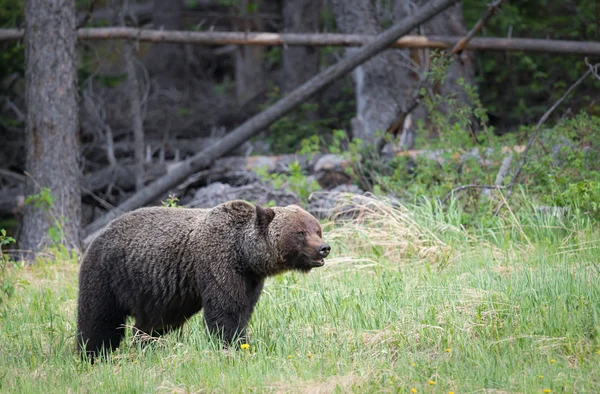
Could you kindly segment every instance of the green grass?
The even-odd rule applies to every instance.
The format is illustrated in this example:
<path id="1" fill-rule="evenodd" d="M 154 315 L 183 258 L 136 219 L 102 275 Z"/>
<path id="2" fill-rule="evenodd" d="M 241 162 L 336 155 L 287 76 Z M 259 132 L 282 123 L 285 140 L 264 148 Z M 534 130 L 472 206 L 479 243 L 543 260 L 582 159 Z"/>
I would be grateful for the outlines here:
<path id="1" fill-rule="evenodd" d="M 497 219 L 497 227 L 472 234 L 452 224 L 460 222 L 450 214 L 442 216 L 431 207 L 392 208 L 380 202 L 371 201 L 360 208 L 372 214 L 325 233 L 333 245 L 333 255 L 326 266 L 307 275 L 289 273 L 269 280 L 250 324 L 250 349 L 224 351 L 206 334 L 201 316 L 197 316 L 178 334 L 168 335 L 143 349 L 131 342 L 131 334 L 109 360 L 91 365 L 81 362 L 74 351 L 75 316 L 77 289 L 77 265 L 71 262 L 51 262 L 11 271 L 13 275 L 26 279 L 30 283 L 0 307 L 0 392 L 31 393 L 104 392 L 110 393 L 183 392 L 360 392 L 470 392 L 600 392 L 600 248 L 600 237 L 594 225 L 580 218 L 563 222 L 546 218 Z"/>

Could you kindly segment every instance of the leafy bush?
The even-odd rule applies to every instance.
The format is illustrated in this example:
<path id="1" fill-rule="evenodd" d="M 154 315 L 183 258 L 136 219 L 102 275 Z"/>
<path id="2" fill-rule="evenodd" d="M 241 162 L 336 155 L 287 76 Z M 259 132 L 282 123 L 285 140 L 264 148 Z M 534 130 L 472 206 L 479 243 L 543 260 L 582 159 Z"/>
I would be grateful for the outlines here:
<path id="1" fill-rule="evenodd" d="M 15 242 L 14 238 L 7 236 L 6 229 L 0 229 L 0 305 L 7 298 L 12 297 L 17 286 L 22 286 L 26 284 L 26 281 L 13 278 L 9 276 L 8 268 L 11 263 L 7 255 L 4 255 L 3 248 L 10 244 Z"/>

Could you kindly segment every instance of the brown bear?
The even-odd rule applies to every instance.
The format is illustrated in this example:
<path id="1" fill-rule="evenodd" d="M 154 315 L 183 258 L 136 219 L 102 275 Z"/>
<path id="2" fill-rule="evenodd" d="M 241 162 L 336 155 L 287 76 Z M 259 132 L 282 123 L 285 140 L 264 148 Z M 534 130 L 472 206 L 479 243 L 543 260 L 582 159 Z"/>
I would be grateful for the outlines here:
<path id="1" fill-rule="evenodd" d="M 93 356 L 103 349 L 112 350 L 118 346 L 124 334 L 123 325 L 127 316 L 135 317 L 135 328 L 147 334 L 160 335 L 179 327 L 188 319 L 202 309 L 209 331 L 228 343 L 245 336 L 245 328 L 262 291 L 265 278 L 290 270 L 308 272 L 313 268 L 323 266 L 331 247 L 323 241 L 320 223 L 310 214 L 298 206 L 262 208 L 240 200 L 221 204 L 211 209 L 193 209 L 156 207 L 139 209 L 125 214 L 116 219 L 92 242 L 84 256 L 80 270 L 77 327 L 78 349 Z"/>

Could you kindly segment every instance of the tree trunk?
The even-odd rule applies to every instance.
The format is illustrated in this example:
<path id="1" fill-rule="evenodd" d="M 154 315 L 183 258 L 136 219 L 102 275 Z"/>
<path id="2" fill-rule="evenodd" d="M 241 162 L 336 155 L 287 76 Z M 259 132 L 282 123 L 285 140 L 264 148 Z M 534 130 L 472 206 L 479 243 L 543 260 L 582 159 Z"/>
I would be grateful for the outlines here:
<path id="1" fill-rule="evenodd" d="M 78 112 L 76 86 L 76 27 L 75 0 L 26 0 L 25 5 L 26 37 L 25 41 L 26 69 L 26 92 L 27 114 L 26 124 L 27 140 L 27 170 L 31 176 L 27 183 L 27 195 L 39 193 L 41 188 L 49 188 L 55 199 L 48 212 L 31 204 L 26 205 L 23 222 L 23 229 L 20 239 L 20 248 L 35 253 L 39 252 L 50 243 L 48 231 L 51 226 L 62 231 L 62 242 L 70 249 L 80 249 L 80 229 L 81 200 L 79 186 L 79 171 Z"/>
<path id="2" fill-rule="evenodd" d="M 235 64 L 235 72 L 236 94 L 238 104 L 242 106 L 263 92 L 265 85 L 265 72 L 263 66 L 263 60 L 265 48 L 260 46 L 239 46 L 236 51 Z M 253 31 L 263 31 L 263 24 L 261 19 L 258 18 L 254 19 L 248 18 L 240 21 L 239 30 L 246 32 Z M 249 5 L 249 0 L 240 0 L 240 14 L 246 15 Z M 254 3 L 260 4 L 260 1 Z"/>
<path id="3" fill-rule="evenodd" d="M 356 116 L 352 122 L 352 136 L 367 142 L 374 142 L 377 132 L 384 132 L 394 120 L 401 109 L 403 109 L 414 85 L 406 59 L 408 55 L 408 50 L 389 50 L 382 53 L 355 69 L 353 73 L 355 84 L 356 106 Z M 332 0 L 334 14 L 338 28 L 342 32 L 348 34 L 377 34 L 382 30 L 375 5 L 373 1 L 353 0 Z M 346 48 L 346 56 L 350 56 L 357 50 L 353 48 Z"/>
<path id="4" fill-rule="evenodd" d="M 174 78 L 181 78 L 182 73 L 185 72 L 185 56 L 182 44 L 166 43 L 158 43 L 153 45 L 147 56 L 147 60 L 148 70 L 155 79 L 158 78 L 160 86 L 164 85 L 163 81 L 167 82 Z M 152 21 L 154 28 L 160 30 L 181 30 L 182 26 L 183 0 L 154 0 L 153 4 Z"/>
<path id="5" fill-rule="evenodd" d="M 136 70 L 133 44 L 127 40 L 123 45 L 124 51 L 124 55 L 126 66 L 128 92 L 130 108 L 130 113 L 134 139 L 133 143 L 134 147 L 135 169 L 135 187 L 136 191 L 141 189 L 144 185 L 145 168 L 144 167 L 144 135 L 142 113 L 139 84 Z M 125 27 L 125 15 L 128 11 L 129 7 L 129 0 L 123 0 L 121 12 L 121 24 Z M 164 59 L 159 60 L 164 62 Z"/>
<path id="6" fill-rule="evenodd" d="M 400 113 L 403 118 L 412 95 L 419 84 L 421 74 L 426 71 L 429 63 L 429 50 L 409 50 L 390 50 L 378 56 L 354 71 L 357 108 L 357 114 L 352 123 L 353 136 L 370 142 L 374 141 L 377 130 L 384 131 L 397 120 Z M 385 1 L 333 0 L 335 19 L 342 33 L 373 34 L 381 30 L 381 24 L 387 22 L 390 17 L 396 20 L 411 16 L 417 11 L 412 1 L 404 0 Z M 415 34 L 462 35 L 466 33 L 461 5 L 457 4 L 418 28 Z M 450 67 L 447 76 L 438 92 L 444 95 L 456 93 L 459 100 L 464 102 L 468 99 L 457 83 L 461 76 L 468 85 L 473 82 L 472 54 L 465 50 Z M 412 111 L 403 124 L 400 144 L 402 148 L 413 149 L 417 120 L 426 118 L 425 108 L 420 105 Z M 354 49 L 346 49 L 348 54 Z"/>
<path id="7" fill-rule="evenodd" d="M 283 89 L 284 93 L 290 92 L 298 86 L 317 74 L 319 69 L 319 47 L 305 46 L 303 47 L 284 47 L 282 54 L 283 76 Z M 283 11 L 285 33 L 317 33 L 319 29 L 320 16 L 322 8 L 322 0 L 285 0 Z"/>

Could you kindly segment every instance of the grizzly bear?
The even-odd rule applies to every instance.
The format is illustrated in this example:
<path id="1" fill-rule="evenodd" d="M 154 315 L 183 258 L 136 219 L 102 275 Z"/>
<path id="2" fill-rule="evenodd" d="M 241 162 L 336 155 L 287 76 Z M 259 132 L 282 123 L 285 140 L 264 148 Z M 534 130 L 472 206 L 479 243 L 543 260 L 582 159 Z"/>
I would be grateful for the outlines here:
<path id="1" fill-rule="evenodd" d="M 80 269 L 77 326 L 77 342 L 81 352 L 93 356 L 103 349 L 107 351 L 117 347 L 124 335 L 124 324 L 127 316 L 135 317 L 135 329 L 151 335 L 160 335 L 182 326 L 185 321 L 202 309 L 208 330 L 229 344 L 245 336 L 245 328 L 262 291 L 265 278 L 290 270 L 307 272 L 316 267 L 322 267 L 331 247 L 323 241 L 320 223 L 310 214 L 298 206 L 264 208 L 236 199 L 209 209 L 195 209 L 156 207 L 140 209 L 124 214 L 110 223 L 104 231 L 94 239 L 84 256 Z"/>

